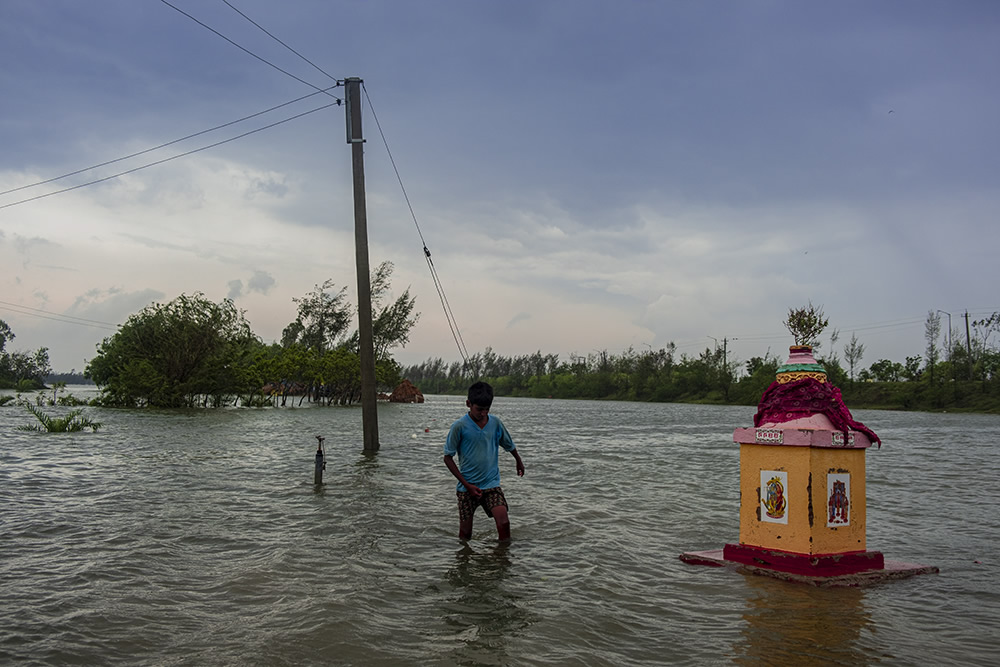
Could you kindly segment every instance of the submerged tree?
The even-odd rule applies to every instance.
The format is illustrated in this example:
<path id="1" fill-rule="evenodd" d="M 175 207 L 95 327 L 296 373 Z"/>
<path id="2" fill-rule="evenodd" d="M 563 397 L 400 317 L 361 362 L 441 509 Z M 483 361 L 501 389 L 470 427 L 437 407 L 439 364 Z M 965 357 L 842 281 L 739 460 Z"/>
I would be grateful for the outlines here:
<path id="1" fill-rule="evenodd" d="M 25 351 L 17 351 L 7 354 L 0 355 L 0 375 L 4 376 L 11 385 L 29 390 L 42 388 L 46 377 L 51 373 L 51 367 L 49 361 L 48 348 L 41 347 L 33 353 Z"/>
<path id="2" fill-rule="evenodd" d="M 0 354 L 4 353 L 7 342 L 11 341 L 16 337 L 7 323 L 0 319 Z"/>
<path id="3" fill-rule="evenodd" d="M 373 347 L 376 361 L 389 359 L 392 349 L 405 346 L 409 339 L 409 335 L 419 318 L 419 313 L 414 313 L 415 297 L 411 297 L 409 287 L 391 303 L 385 303 L 390 287 L 390 280 L 394 266 L 390 261 L 380 263 L 371 278 L 372 326 Z M 345 345 L 356 352 L 359 348 L 359 336 L 356 330 Z"/>
<path id="4" fill-rule="evenodd" d="M 314 351 L 321 356 L 327 351 L 334 349 L 341 343 L 350 324 L 354 309 L 348 300 L 345 287 L 335 291 L 333 279 L 328 279 L 301 298 L 292 298 L 298 306 L 297 318 L 284 329 L 282 337 L 282 346 L 287 348 L 297 343 Z"/>
<path id="5" fill-rule="evenodd" d="M 34 352 L 22 351 L 7 352 L 6 344 L 14 340 L 15 334 L 6 322 L 0 319 L 0 387 L 7 386 L 27 390 L 37 389 L 43 387 L 45 378 L 52 372 L 49 363 L 48 348 L 42 346 Z"/>
<path id="6" fill-rule="evenodd" d="M 298 305 L 297 319 L 285 328 L 282 338 L 281 379 L 302 384 L 311 396 L 329 403 L 349 403 L 360 399 L 360 375 L 359 334 L 357 328 L 347 336 L 355 310 L 347 299 L 346 288 L 335 290 L 333 280 L 327 280 L 304 297 L 294 300 Z M 372 329 L 376 368 L 376 384 L 385 390 L 394 387 L 400 382 L 400 367 L 390 356 L 391 351 L 406 344 L 419 315 L 414 313 L 415 299 L 407 288 L 395 301 L 387 303 L 393 266 L 391 262 L 382 262 L 371 275 Z"/>
<path id="7" fill-rule="evenodd" d="M 252 332 L 242 312 L 228 299 L 216 305 L 197 292 L 193 296 L 183 295 L 166 304 L 154 303 L 128 319 L 118 332 L 100 343 L 96 357 L 88 363 L 85 374 L 101 387 L 103 401 L 109 405 L 172 407 L 193 406 L 199 398 L 220 396 L 242 391 L 240 369 L 249 365 L 261 342 Z"/>

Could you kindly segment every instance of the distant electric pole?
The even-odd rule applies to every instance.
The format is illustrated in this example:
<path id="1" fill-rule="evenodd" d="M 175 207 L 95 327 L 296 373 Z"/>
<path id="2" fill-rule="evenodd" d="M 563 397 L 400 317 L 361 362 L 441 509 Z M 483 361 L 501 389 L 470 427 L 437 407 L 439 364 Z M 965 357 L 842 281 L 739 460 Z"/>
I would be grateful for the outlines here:
<path id="1" fill-rule="evenodd" d="M 379 447 L 371 298 L 364 171 L 364 161 L 360 86 L 363 79 L 354 77 L 345 79 L 345 96 L 347 131 L 347 141 L 352 147 L 355 223 L 356 262 L 358 289 L 359 345 L 364 453 L 376 453 Z"/>
<path id="2" fill-rule="evenodd" d="M 967 360 L 968 378 L 971 382 L 973 378 L 973 367 L 972 360 L 971 341 L 969 325 L 969 314 L 967 309 L 964 316 L 965 318 L 965 324 L 967 343 Z"/>
<path id="3" fill-rule="evenodd" d="M 723 367 L 724 371 L 728 373 L 728 338 L 724 337 L 722 342 L 723 354 Z M 718 348 L 718 340 L 711 336 L 707 336 L 716 342 L 716 351 Z M 734 338 L 733 341 L 738 340 L 738 338 Z"/>

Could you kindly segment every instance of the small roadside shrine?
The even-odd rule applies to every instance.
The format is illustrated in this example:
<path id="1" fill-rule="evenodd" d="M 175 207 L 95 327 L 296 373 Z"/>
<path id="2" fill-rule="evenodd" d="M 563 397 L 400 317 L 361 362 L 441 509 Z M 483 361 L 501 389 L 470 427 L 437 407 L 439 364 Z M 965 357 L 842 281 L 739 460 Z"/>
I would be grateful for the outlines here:
<path id="1" fill-rule="evenodd" d="M 788 360 L 778 368 L 775 382 L 763 393 L 752 428 L 736 428 L 732 438 L 740 447 L 740 528 L 738 544 L 726 544 L 723 549 L 683 553 L 680 560 L 693 564 L 730 566 L 744 571 L 821 585 L 854 585 L 939 571 L 936 567 L 885 560 L 882 553 L 866 549 L 866 452 L 873 444 L 882 445 L 874 431 L 853 419 L 838 390 L 828 382 L 825 369 L 815 361 L 810 345 L 791 346 Z"/>

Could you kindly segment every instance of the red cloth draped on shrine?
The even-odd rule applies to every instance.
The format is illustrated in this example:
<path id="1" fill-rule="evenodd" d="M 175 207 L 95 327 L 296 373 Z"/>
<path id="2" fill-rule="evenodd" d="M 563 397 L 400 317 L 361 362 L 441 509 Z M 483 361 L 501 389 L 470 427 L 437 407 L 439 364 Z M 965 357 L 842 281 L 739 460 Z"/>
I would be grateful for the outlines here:
<path id="1" fill-rule="evenodd" d="M 784 384 L 773 382 L 763 394 L 754 419 L 754 425 L 759 426 L 763 423 L 781 423 L 822 413 L 829 419 L 836 429 L 846 432 L 851 430 L 863 433 L 880 447 L 881 441 L 875 433 L 861 423 L 854 420 L 842 399 L 840 390 L 828 383 L 822 383 L 815 379 L 809 377 Z"/>

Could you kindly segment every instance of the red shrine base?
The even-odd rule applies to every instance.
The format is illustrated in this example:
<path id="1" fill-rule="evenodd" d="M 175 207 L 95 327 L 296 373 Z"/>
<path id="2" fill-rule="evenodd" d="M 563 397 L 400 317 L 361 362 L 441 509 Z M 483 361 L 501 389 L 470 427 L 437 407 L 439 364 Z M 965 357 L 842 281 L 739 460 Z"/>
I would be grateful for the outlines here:
<path id="1" fill-rule="evenodd" d="M 690 564 L 728 567 L 738 571 L 769 576 L 784 580 L 806 583 L 822 587 L 860 586 L 922 574 L 940 572 L 937 567 L 887 560 L 878 552 L 859 552 L 840 554 L 812 555 L 765 549 L 753 546 L 728 544 L 722 549 L 705 551 L 687 552 L 680 555 L 680 560 Z"/>
<path id="2" fill-rule="evenodd" d="M 796 575 L 829 577 L 846 575 L 871 570 L 884 569 L 884 556 L 879 552 L 862 551 L 836 554 L 802 554 L 747 545 L 725 544 L 723 551 L 723 558 L 728 561 L 732 561 L 745 565 L 781 571 Z"/>

